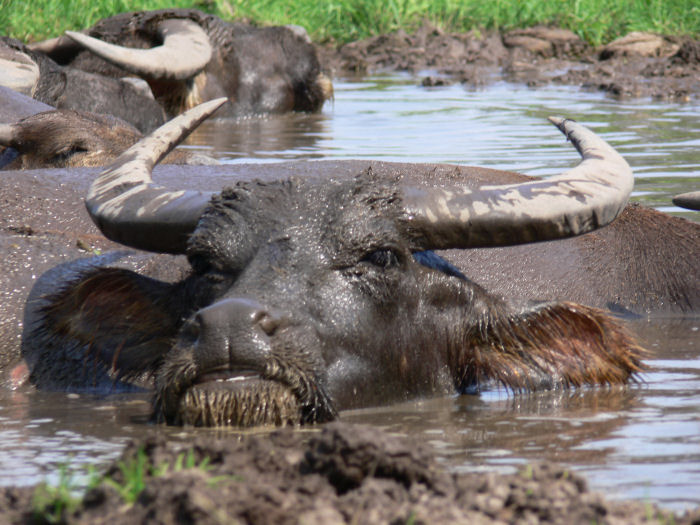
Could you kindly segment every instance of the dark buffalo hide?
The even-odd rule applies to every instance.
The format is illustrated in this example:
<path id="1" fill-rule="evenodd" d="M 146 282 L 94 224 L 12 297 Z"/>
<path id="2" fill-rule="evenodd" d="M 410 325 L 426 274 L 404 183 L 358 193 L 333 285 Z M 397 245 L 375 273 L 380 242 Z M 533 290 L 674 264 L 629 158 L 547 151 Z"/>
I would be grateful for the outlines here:
<path id="1" fill-rule="evenodd" d="M 292 111 L 316 111 L 332 94 L 332 83 L 321 71 L 316 51 L 302 28 L 291 26 L 261 28 L 239 23 L 227 23 L 215 16 L 188 9 L 168 9 L 158 11 L 123 13 L 100 21 L 83 33 L 105 42 L 136 49 L 147 49 L 162 45 L 167 32 L 162 26 L 177 20 L 192 22 L 201 28 L 211 50 L 211 56 L 188 73 L 169 71 L 188 60 L 199 43 L 191 45 L 186 44 L 174 51 L 173 64 L 158 63 L 158 71 L 144 71 L 139 67 L 115 66 L 63 36 L 53 45 L 39 46 L 61 65 L 68 65 L 92 73 L 116 77 L 138 74 L 148 82 L 155 96 L 171 117 L 202 102 L 223 96 L 228 97 L 231 103 L 218 116 L 234 116 Z"/>
<path id="2" fill-rule="evenodd" d="M 33 51 L 17 40 L 6 37 L 0 37 L 0 56 L 3 49 L 19 53 L 38 66 L 39 75 L 34 85 L 28 87 L 28 94 L 37 100 L 58 109 L 70 109 L 111 115 L 127 121 L 142 132 L 148 132 L 162 124 L 165 119 L 165 113 L 149 92 L 135 86 L 132 82 L 121 79 L 83 71 L 76 68 L 60 66 L 42 53 Z M 0 84 L 4 83 L 0 77 Z"/>
<path id="3" fill-rule="evenodd" d="M 97 171 L 73 170 L 5 172 L 0 198 L 3 220 L 2 237 L 6 255 L 2 274 L 5 306 L 0 342 L 5 352 L 1 357 L 4 384 L 16 384 L 27 379 L 30 372 L 39 387 L 108 388 L 115 384 L 108 368 L 121 359 L 113 348 L 104 354 L 82 350 L 60 358 L 55 354 L 66 349 L 49 345 L 44 334 L 35 334 L 37 315 L 44 316 L 46 297 L 96 264 L 133 269 L 162 282 L 178 282 L 191 271 L 185 257 L 128 252 L 94 256 L 119 246 L 103 238 L 86 215 L 82 204 L 88 181 Z M 700 243 L 700 225 L 631 204 L 617 221 L 598 231 L 572 239 L 505 248 L 448 251 L 441 254 L 455 266 L 435 260 L 422 261 L 429 272 L 431 264 L 441 275 L 484 285 L 494 298 L 482 300 L 499 304 L 502 295 L 511 303 L 523 305 L 537 301 L 571 300 L 632 315 L 696 312 L 700 309 L 699 270 L 695 263 Z M 214 190 L 238 180 L 320 179 L 330 176 L 352 179 L 369 168 L 378 180 L 399 177 L 429 186 L 462 179 L 469 185 L 518 182 L 526 179 L 521 175 L 477 168 L 357 161 L 285 163 L 273 166 L 250 165 L 191 169 L 172 166 L 161 167 L 155 172 L 159 182 L 169 187 L 208 189 Z M 162 326 L 179 324 L 187 313 L 174 306 L 169 312 L 144 306 L 160 293 L 156 280 L 139 291 L 141 299 L 133 295 L 135 282 L 117 272 L 112 280 L 102 282 L 99 288 L 131 300 L 134 305 L 133 317 L 144 319 L 143 332 L 154 331 L 149 321 Z M 340 400 L 339 407 L 353 406 L 351 390 L 343 387 L 332 391 L 332 397 Z M 404 389 L 402 394 L 449 390 L 449 383 Z M 131 371 L 130 382 L 137 385 L 151 385 L 149 376 Z M 383 389 L 368 396 L 372 403 L 395 397 Z M 303 275 L 304 268 L 279 268 L 279 272 Z M 371 255 L 375 258 L 386 255 L 379 263 L 392 263 L 390 254 Z M 116 316 L 128 312 L 118 309 L 112 312 Z M 20 351 L 20 339 L 24 331 L 24 342 Z M 415 374 L 410 381 L 422 381 Z M 431 367 L 428 360 L 420 366 Z"/>

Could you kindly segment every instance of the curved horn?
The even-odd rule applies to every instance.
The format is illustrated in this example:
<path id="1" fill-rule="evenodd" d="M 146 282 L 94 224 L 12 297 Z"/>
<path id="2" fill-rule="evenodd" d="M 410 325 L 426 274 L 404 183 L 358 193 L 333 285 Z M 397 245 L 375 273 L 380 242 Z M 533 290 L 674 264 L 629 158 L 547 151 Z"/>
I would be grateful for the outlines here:
<path id="1" fill-rule="evenodd" d="M 31 97 L 34 93 L 40 77 L 39 66 L 26 54 L 10 48 L 2 47 L 0 51 L 0 85 Z"/>
<path id="2" fill-rule="evenodd" d="M 151 173 L 154 166 L 204 120 L 226 102 L 228 98 L 220 98 L 199 105 L 175 118 L 159 128 L 120 155 L 111 166 L 101 173 L 91 185 L 85 204 L 92 219 L 106 237 L 125 245 L 145 250 L 169 253 L 184 253 L 188 236 L 196 226 L 213 193 L 194 191 L 171 191 L 153 183 Z"/>
<path id="3" fill-rule="evenodd" d="M 34 51 L 40 52 L 53 57 L 58 54 L 63 54 L 76 52 L 82 49 L 81 45 L 62 34 L 61 36 L 38 42 L 26 44 L 28 48 Z"/>
<path id="4" fill-rule="evenodd" d="M 416 249 L 442 249 L 504 246 L 564 238 L 585 233 L 608 224 L 623 210 L 633 186 L 633 175 L 626 161 L 610 146 L 591 131 L 572 120 L 550 117 L 550 121 L 559 128 L 574 145 L 582 157 L 580 164 L 571 170 L 550 178 L 518 184 L 495 186 L 483 186 L 474 190 L 457 187 L 449 189 L 404 187 L 404 201 L 408 227 L 416 239 Z"/>
<path id="5" fill-rule="evenodd" d="M 155 79 L 184 80 L 192 77 L 202 70 L 211 59 L 212 49 L 208 36 L 198 24 L 190 20 L 172 19 L 159 23 L 158 33 L 163 40 L 163 45 L 148 49 L 134 49 L 107 43 L 81 33 L 66 31 L 66 35 L 105 60 L 130 72 L 143 77 Z"/>
<path id="6" fill-rule="evenodd" d="M 689 192 L 677 195 L 673 197 L 672 202 L 677 206 L 688 209 L 693 210 L 700 210 L 700 191 L 696 191 L 692 192 Z"/>
<path id="7" fill-rule="evenodd" d="M 9 124 L 0 124 L 0 146 L 11 146 L 12 141 L 14 140 L 16 135 L 14 126 Z"/>

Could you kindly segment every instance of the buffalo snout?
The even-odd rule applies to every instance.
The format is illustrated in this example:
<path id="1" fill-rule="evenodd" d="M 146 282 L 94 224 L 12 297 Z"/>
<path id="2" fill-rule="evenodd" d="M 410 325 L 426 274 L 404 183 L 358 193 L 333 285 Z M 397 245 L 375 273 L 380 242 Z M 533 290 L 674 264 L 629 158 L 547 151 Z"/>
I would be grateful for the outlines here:
<path id="1" fill-rule="evenodd" d="M 245 369 L 262 370 L 269 357 L 271 347 L 270 339 L 285 320 L 281 315 L 266 308 L 254 299 L 243 297 L 223 299 L 198 311 L 185 331 L 187 336 L 193 338 L 193 352 L 198 371 L 203 373 L 219 369 L 228 369 L 232 370 Z"/>

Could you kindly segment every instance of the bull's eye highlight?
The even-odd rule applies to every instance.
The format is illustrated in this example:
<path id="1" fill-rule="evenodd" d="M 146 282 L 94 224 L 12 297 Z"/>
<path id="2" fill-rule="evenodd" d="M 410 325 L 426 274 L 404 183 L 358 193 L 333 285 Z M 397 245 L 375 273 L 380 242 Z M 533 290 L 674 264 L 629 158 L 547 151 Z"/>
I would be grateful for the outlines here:
<path id="1" fill-rule="evenodd" d="M 390 249 L 379 249 L 381 250 L 376 250 L 367 255 L 363 260 L 381 268 L 389 268 L 398 266 L 399 262 L 399 259 L 396 253 Z"/>

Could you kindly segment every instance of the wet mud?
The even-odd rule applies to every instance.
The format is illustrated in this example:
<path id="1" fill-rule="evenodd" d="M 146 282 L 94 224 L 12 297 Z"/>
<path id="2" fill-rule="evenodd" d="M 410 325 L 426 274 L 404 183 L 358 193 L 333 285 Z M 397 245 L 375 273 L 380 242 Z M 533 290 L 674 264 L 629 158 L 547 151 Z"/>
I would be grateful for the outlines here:
<path id="1" fill-rule="evenodd" d="M 550 84 L 572 85 L 591 90 L 601 90 L 617 98 L 652 98 L 657 100 L 686 101 L 697 98 L 700 91 L 700 41 L 687 37 L 666 37 L 648 33 L 631 33 L 600 48 L 592 47 L 571 31 L 546 27 L 536 27 L 505 32 L 473 31 L 457 34 L 444 32 L 426 23 L 414 35 L 400 31 L 347 44 L 338 48 L 327 45 L 321 52 L 323 65 L 336 77 L 393 71 L 406 71 L 421 75 L 422 86 L 432 87 L 459 82 L 470 88 L 476 88 L 500 80 L 522 83 L 535 87 Z"/>
<path id="2" fill-rule="evenodd" d="M 225 440 L 202 436 L 189 446 L 155 437 L 127 446 L 122 458 L 109 468 L 106 474 L 122 486 L 126 481 L 120 464 L 133 464 L 139 455 L 147 460 L 145 487 L 132 505 L 127 505 L 112 484 L 102 483 L 89 491 L 78 508 L 62 514 L 62 522 L 79 524 L 192 523 L 277 523 L 331 524 L 354 523 L 429 524 L 454 523 L 699 523 L 700 510 L 677 517 L 646 502 L 614 502 L 588 490 L 585 479 L 565 468 L 550 464 L 528 465 L 515 474 L 452 474 L 438 464 L 427 446 L 406 437 L 393 436 L 372 427 L 335 423 L 309 430 L 289 429 Z M 33 488 L 5 488 L 0 491 L 0 521 L 31 524 L 35 518 L 32 508 Z"/>

